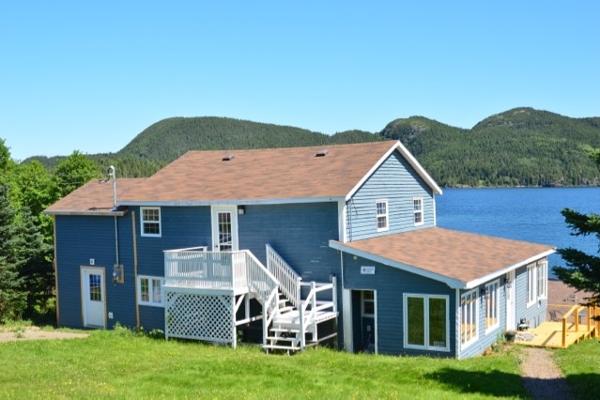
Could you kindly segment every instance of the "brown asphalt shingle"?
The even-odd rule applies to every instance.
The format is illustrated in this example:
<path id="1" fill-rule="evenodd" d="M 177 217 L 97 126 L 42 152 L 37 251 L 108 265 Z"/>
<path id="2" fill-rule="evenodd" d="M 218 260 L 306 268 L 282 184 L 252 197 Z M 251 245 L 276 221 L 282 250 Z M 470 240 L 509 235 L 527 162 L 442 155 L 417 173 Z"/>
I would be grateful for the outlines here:
<path id="1" fill-rule="evenodd" d="M 110 212 L 113 207 L 112 183 L 98 180 L 92 180 L 55 203 L 46 209 L 49 214 L 57 213 L 103 213 Z M 133 179 L 121 178 L 117 180 L 117 189 L 118 197 L 122 196 L 124 192 L 134 187 L 143 183 L 146 179 L 142 178 Z"/>
<path id="2" fill-rule="evenodd" d="M 345 196 L 391 147 L 397 144 L 395 140 L 357 144 L 249 150 L 190 151 L 156 173 L 143 184 L 126 191 L 119 199 L 122 203 L 133 202 L 177 202 L 280 199 L 301 198 L 325 198 Z M 325 149 L 327 153 L 324 157 L 315 157 L 315 153 Z M 223 161 L 224 156 L 234 156 L 230 161 Z"/>
<path id="3" fill-rule="evenodd" d="M 393 261 L 422 269 L 466 283 L 511 266 L 554 248 L 551 246 L 451 230 L 443 228 L 434 227 L 421 229 L 403 233 L 393 234 L 341 244 L 341 245 Z"/>

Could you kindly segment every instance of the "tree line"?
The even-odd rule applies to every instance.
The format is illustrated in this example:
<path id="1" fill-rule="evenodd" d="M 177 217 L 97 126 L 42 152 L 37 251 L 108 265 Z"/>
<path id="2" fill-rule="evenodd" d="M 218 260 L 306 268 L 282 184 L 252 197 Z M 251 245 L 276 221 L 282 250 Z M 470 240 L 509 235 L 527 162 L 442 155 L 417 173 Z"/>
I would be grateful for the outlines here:
<path id="1" fill-rule="evenodd" d="M 0 322 L 24 318 L 47 322 L 52 320 L 55 308 L 54 299 L 53 244 L 53 225 L 52 218 L 42 213 L 48 206 L 93 178 L 102 176 L 96 163 L 77 151 L 60 161 L 51 172 L 38 161 L 19 163 L 14 162 L 5 141 L 0 139 Z"/>

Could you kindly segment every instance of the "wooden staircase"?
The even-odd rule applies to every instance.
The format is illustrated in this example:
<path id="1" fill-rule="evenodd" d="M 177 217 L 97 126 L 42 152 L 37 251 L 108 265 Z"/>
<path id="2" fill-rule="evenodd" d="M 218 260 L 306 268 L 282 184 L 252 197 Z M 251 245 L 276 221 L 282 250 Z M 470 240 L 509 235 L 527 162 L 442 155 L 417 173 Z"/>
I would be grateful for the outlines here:
<path id="1" fill-rule="evenodd" d="M 267 269 L 274 275 L 278 282 L 278 288 L 271 317 L 267 317 L 263 322 L 264 333 L 263 340 L 263 348 L 267 351 L 279 351 L 294 352 L 303 350 L 307 347 L 316 345 L 337 335 L 336 331 L 323 335 L 319 335 L 319 324 L 336 319 L 338 315 L 337 306 L 337 291 L 335 276 L 329 283 L 303 282 L 301 277 L 279 256 L 271 246 L 267 244 Z M 325 300 L 318 300 L 319 295 L 324 296 L 329 293 Z M 267 310 L 270 304 L 266 304 Z"/>

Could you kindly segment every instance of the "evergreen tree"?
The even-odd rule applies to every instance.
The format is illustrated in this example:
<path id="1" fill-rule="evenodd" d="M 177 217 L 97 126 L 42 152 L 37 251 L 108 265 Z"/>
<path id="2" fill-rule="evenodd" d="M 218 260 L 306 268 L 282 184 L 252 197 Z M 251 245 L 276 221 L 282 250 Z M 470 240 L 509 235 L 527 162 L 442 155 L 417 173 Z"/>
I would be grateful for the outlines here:
<path id="1" fill-rule="evenodd" d="M 18 250 L 19 244 L 19 236 L 16 227 L 15 214 L 14 210 L 9 201 L 9 192 L 8 187 L 4 184 L 0 184 L 0 321 L 4 321 L 19 318 L 26 306 L 26 294 L 23 290 L 22 283 L 22 279 L 18 273 L 22 264 L 20 259 Z"/>
<path id="2" fill-rule="evenodd" d="M 27 295 L 27 306 L 25 312 L 26 316 L 31 317 L 48 313 L 49 303 L 53 293 L 54 281 L 54 274 L 52 266 L 52 245 L 47 243 L 36 222 L 35 216 L 26 208 L 22 211 L 19 226 L 19 238 L 16 244 L 17 256 L 23 263 L 19 271 L 22 282 L 22 286 Z"/>
<path id="3" fill-rule="evenodd" d="M 567 267 L 554 267 L 554 271 L 561 280 L 570 286 L 590 293 L 590 298 L 587 300 L 592 304 L 600 305 L 600 256 L 586 253 L 573 248 L 564 248 L 557 251 L 566 262 Z M 600 214 L 595 213 L 587 214 L 580 213 L 571 209 L 564 209 L 562 213 L 568 226 L 571 228 L 573 236 L 584 236 L 595 235 L 600 242 Z M 596 158 L 596 162 L 600 168 L 600 159 L 597 150 L 592 156 Z"/>
<path id="4" fill-rule="evenodd" d="M 59 198 L 65 196 L 89 181 L 94 178 L 99 176 L 99 171 L 95 163 L 79 151 L 75 151 L 68 157 L 59 163 L 55 171 L 55 176 Z"/>

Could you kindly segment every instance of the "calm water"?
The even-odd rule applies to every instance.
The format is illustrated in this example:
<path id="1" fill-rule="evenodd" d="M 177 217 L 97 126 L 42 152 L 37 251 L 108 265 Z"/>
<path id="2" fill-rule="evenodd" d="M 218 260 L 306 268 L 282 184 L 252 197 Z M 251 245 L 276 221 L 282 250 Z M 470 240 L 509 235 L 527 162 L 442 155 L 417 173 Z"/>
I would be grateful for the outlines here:
<path id="1" fill-rule="evenodd" d="M 598 251 L 598 240 L 594 237 L 575 237 L 571 235 L 560 212 L 564 208 L 571 208 L 581 212 L 593 212 L 600 213 L 600 188 L 517 188 L 513 189 L 446 189 L 443 196 L 436 197 L 438 221 L 438 226 L 515 239 L 524 240 L 553 245 L 557 247 L 573 247 L 590 253 Z M 559 255 L 553 255 L 550 259 L 550 265 L 564 264 Z"/>

